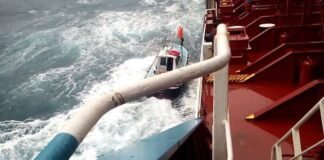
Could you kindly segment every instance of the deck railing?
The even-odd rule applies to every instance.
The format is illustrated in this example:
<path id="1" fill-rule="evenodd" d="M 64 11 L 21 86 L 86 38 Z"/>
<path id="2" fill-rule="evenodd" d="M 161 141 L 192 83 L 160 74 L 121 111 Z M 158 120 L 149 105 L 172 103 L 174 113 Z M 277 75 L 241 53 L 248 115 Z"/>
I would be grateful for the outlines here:
<path id="1" fill-rule="evenodd" d="M 313 145 L 302 151 L 300 136 L 299 132 L 299 128 L 316 113 L 319 111 L 320 112 L 322 128 L 324 131 L 324 97 L 307 113 L 281 138 L 273 145 L 272 150 L 271 156 L 271 160 L 282 160 L 282 152 L 281 145 L 288 137 L 292 136 L 293 144 L 294 156 L 289 160 L 303 160 L 303 155 L 309 151 L 317 147 L 322 145 L 324 143 L 324 139 L 319 140 L 318 142 Z"/>
<path id="2" fill-rule="evenodd" d="M 201 103 L 202 95 L 202 91 L 203 77 L 199 77 L 198 79 L 197 88 L 197 95 L 196 106 L 196 110 L 195 117 L 197 118 L 201 117 L 201 112 L 200 114 L 201 108 Z M 200 58 L 200 62 L 204 61 L 205 60 L 204 57 L 204 48 L 203 48 L 205 41 L 203 36 L 202 38 L 202 42 L 201 40 L 202 47 L 201 45 L 202 50 L 201 48 Z M 204 24 L 203 31 L 204 34 L 206 30 L 206 24 Z"/>
<path id="3" fill-rule="evenodd" d="M 66 125 L 60 133 L 56 135 L 46 147 L 40 153 L 36 158 L 40 160 L 69 159 L 76 149 L 91 129 L 104 114 L 114 108 L 129 101 L 135 100 L 141 97 L 151 95 L 167 88 L 213 72 L 221 69 L 228 65 L 230 57 L 230 53 L 228 45 L 227 32 L 226 26 L 223 24 L 219 24 L 216 38 L 217 48 L 216 46 L 217 54 L 218 55 L 213 58 L 172 71 L 149 78 L 145 79 L 142 81 L 118 88 L 113 92 L 105 93 L 87 102 L 77 110 L 75 114 L 66 123 Z M 226 48 L 219 47 L 225 44 Z"/>

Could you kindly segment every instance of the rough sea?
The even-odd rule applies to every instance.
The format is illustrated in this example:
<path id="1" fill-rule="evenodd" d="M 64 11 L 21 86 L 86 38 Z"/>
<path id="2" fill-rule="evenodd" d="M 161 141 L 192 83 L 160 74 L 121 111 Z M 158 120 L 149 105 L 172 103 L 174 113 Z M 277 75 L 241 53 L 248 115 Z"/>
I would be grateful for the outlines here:
<path id="1" fill-rule="evenodd" d="M 0 0 L 0 160 L 28 160 L 34 158 L 63 126 L 65 121 L 71 116 L 80 105 L 89 99 L 101 93 L 111 91 L 115 88 L 144 79 L 147 72 L 156 54 L 161 50 L 167 35 L 169 43 L 179 43 L 175 36 L 178 25 L 183 25 L 185 38 L 184 45 L 189 51 L 191 64 L 199 60 L 204 4 L 205 0 Z M 123 105 L 107 113 L 97 124 L 88 135 L 71 158 L 73 160 L 93 160 L 98 159 L 135 141 L 160 132 L 194 117 L 196 101 L 196 80 L 189 82 L 183 93 L 174 100 L 158 99 L 153 97 L 140 99 Z"/>

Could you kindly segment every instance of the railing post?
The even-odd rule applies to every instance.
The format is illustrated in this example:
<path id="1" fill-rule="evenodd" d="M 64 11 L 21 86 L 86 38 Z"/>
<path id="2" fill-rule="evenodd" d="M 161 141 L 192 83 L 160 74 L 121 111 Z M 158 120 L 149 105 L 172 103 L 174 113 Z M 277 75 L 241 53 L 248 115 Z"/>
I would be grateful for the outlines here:
<path id="1" fill-rule="evenodd" d="M 223 122 L 224 120 L 228 120 L 228 95 L 227 97 L 228 91 L 228 64 L 226 66 L 214 73 L 214 88 L 213 95 L 214 99 L 213 106 L 213 129 L 212 127 L 213 133 L 213 155 L 212 153 L 213 160 L 227 160 L 227 154 L 226 133 L 225 126 Z M 215 56 L 221 52 L 230 52 L 229 43 L 228 43 L 226 26 L 219 26 L 217 30 L 217 34 L 214 40 L 214 52 Z"/>
<path id="2" fill-rule="evenodd" d="M 294 154 L 295 156 L 299 155 L 302 151 L 301 148 L 301 144 L 299 130 L 294 128 L 293 130 L 292 128 L 292 136 L 293 142 Z M 301 160 L 303 159 L 302 156 L 300 156 L 295 160 Z"/>
<path id="3" fill-rule="evenodd" d="M 276 144 L 275 147 L 275 154 L 276 160 L 282 160 L 282 153 L 281 144 Z"/>
<path id="4" fill-rule="evenodd" d="M 324 133 L 324 103 L 323 105 L 324 101 L 320 101 L 319 104 L 320 110 L 321 120 L 323 135 Z"/>
<path id="5" fill-rule="evenodd" d="M 271 159 L 269 160 L 275 160 L 276 154 L 276 152 L 275 147 L 272 147 L 271 154 Z"/>
<path id="6" fill-rule="evenodd" d="M 215 3 L 217 3 L 213 0 L 206 0 L 206 6 L 207 10 L 209 8 L 215 8 Z"/>

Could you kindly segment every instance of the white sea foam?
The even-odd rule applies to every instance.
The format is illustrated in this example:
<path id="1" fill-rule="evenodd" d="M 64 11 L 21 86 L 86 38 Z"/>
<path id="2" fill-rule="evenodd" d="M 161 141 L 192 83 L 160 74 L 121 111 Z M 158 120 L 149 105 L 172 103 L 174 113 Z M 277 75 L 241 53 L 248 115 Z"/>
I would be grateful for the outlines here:
<path id="1" fill-rule="evenodd" d="M 108 153 L 121 148 L 139 139 L 143 138 L 171 127 L 181 122 L 180 116 L 178 111 L 173 108 L 170 100 L 162 100 L 154 98 L 150 98 L 143 101 L 126 104 L 110 112 L 103 117 L 99 122 L 95 128 L 84 141 L 79 148 L 80 152 L 90 150 L 98 152 L 94 155 Z M 96 157 L 89 157 L 89 155 L 86 156 L 82 154 L 83 155 L 77 155 L 72 158 L 77 159 L 91 159 Z"/>
<path id="2" fill-rule="evenodd" d="M 174 4 L 170 6 L 165 9 L 165 12 L 174 13 L 179 12 L 180 8 L 179 4 L 177 3 Z"/>
<path id="3" fill-rule="evenodd" d="M 28 122 L 12 121 L 8 121 L 0 122 L 1 128 L 8 127 L 7 129 L 12 131 L 10 132 L 5 131 L 9 135 L 1 134 L 0 139 L 5 141 L 4 143 L 0 143 L 0 159 L 31 159 L 47 143 L 53 135 L 55 133 L 59 131 L 67 117 L 66 115 L 62 114 L 49 119 L 44 121 L 42 120 L 35 120 Z M 14 131 L 19 134 L 12 134 L 13 130 Z M 11 140 L 5 140 L 9 138 Z"/>
<path id="4" fill-rule="evenodd" d="M 96 4 L 100 2 L 102 0 L 78 0 L 77 3 L 82 4 Z"/>
<path id="5" fill-rule="evenodd" d="M 39 12 L 36 10 L 30 9 L 32 10 L 27 10 L 28 13 L 33 14 L 37 14 Z"/>
<path id="6" fill-rule="evenodd" d="M 182 121 L 179 111 L 173 108 L 170 100 L 157 99 L 152 97 L 147 99 L 145 98 L 141 100 L 123 105 L 113 110 L 105 115 L 94 128 L 80 146 L 77 153 L 71 159 L 96 159 L 97 156 L 121 148 L 134 141 L 164 130 L 177 124 Z M 47 120 L 36 120 L 28 122 L 22 122 L 12 121 L 0 123 L 1 127 L 6 126 L 11 131 L 6 131 L 0 135 L 0 140 L 5 142 L 0 145 L 0 159 L 27 159 L 32 155 L 34 156 L 59 130 L 63 126 L 63 122 L 76 111 L 74 109 L 65 114 L 60 114 Z M 110 71 L 112 75 L 110 79 L 93 85 L 93 89 L 83 95 L 85 100 L 104 92 L 111 91 L 112 85 L 122 85 L 145 78 L 144 77 L 147 69 L 152 61 L 152 57 L 148 57 L 143 59 L 132 59 L 115 68 Z M 34 131 L 30 130 L 34 127 Z M 23 152 L 16 152 L 20 150 Z"/>
<path id="7" fill-rule="evenodd" d="M 155 0 L 143 0 L 141 3 L 144 5 L 156 5 L 159 3 Z"/>
<path id="8" fill-rule="evenodd" d="M 94 84 L 91 89 L 81 94 L 81 99 L 87 100 L 86 99 L 95 97 L 99 94 L 105 93 L 114 89 L 127 85 L 131 83 L 135 83 L 140 80 L 144 79 L 146 75 L 150 65 L 151 65 L 155 57 L 151 56 L 150 57 L 146 57 L 142 59 L 131 59 L 126 61 L 122 64 L 116 68 L 113 68 L 113 69 L 106 72 L 107 77 L 112 77 L 106 81 L 99 82 Z"/>
<path id="9" fill-rule="evenodd" d="M 41 49 L 33 55 L 28 55 L 38 46 L 44 46 L 42 37 L 47 37 L 47 33 L 60 33 L 51 37 L 57 37 L 62 54 L 77 54 L 73 50 L 78 50 L 77 55 L 73 55 L 76 59 L 72 65 L 48 69 L 34 75 L 18 86 L 14 92 L 18 93 L 22 91 L 29 93 L 35 91 L 41 91 L 46 92 L 46 88 L 42 87 L 48 84 L 66 88 L 54 95 L 56 98 L 71 94 L 80 84 L 84 85 L 83 90 L 76 95 L 81 101 L 85 101 L 101 93 L 109 91 L 116 87 L 144 79 L 146 72 L 153 60 L 154 56 L 161 48 L 161 42 L 165 35 L 174 35 L 179 24 L 184 24 L 186 36 L 196 40 L 200 42 L 201 14 L 198 7 L 202 2 L 196 0 L 176 1 L 171 4 L 167 1 L 144 0 L 140 3 L 153 6 L 149 10 L 103 12 L 91 19 L 81 22 L 77 18 L 55 29 L 37 33 L 39 35 L 31 35 L 11 47 L 13 49 L 30 41 L 33 43 L 21 51 L 20 55 L 14 55 L 10 57 L 3 56 L 16 65 L 21 65 L 24 59 L 33 60 L 37 54 L 41 54 Z M 171 127 L 193 117 L 195 102 L 195 82 L 191 82 L 188 89 L 178 101 L 181 107 L 175 108 L 170 100 L 164 100 L 153 98 L 143 98 L 137 101 L 122 105 L 108 113 L 102 118 L 85 139 L 71 159 L 96 159 L 100 156 L 121 148 L 135 141 Z M 0 122 L 0 127 L 8 127 L 8 130 L 0 130 L 0 159 L 32 159 L 60 129 L 64 125 L 64 121 L 70 117 L 80 105 L 76 105 L 71 110 L 56 114 L 47 120 Z M 86 4 L 100 2 L 97 0 L 78 0 L 78 3 Z M 41 25 L 46 22 L 52 17 L 48 16 L 34 24 Z M 105 70 L 99 74 L 92 73 L 96 70 Z M 15 66 L 6 62 L 2 65 Z M 190 40 L 188 46 L 194 48 Z M 70 16 L 63 14 L 56 17 L 64 16 Z M 104 62 L 105 58 L 111 61 Z M 10 54 L 9 50 L 4 54 Z"/>

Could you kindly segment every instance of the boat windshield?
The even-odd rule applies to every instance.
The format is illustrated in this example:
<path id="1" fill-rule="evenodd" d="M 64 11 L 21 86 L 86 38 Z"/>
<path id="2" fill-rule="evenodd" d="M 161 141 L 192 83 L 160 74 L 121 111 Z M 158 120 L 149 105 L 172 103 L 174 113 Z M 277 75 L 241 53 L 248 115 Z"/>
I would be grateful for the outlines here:
<path id="1" fill-rule="evenodd" d="M 166 68 L 166 71 L 170 71 L 173 70 L 173 59 L 175 58 L 169 57 L 161 57 L 160 60 L 160 65 L 158 66 L 162 66 L 160 68 L 163 66 L 167 67 Z"/>

